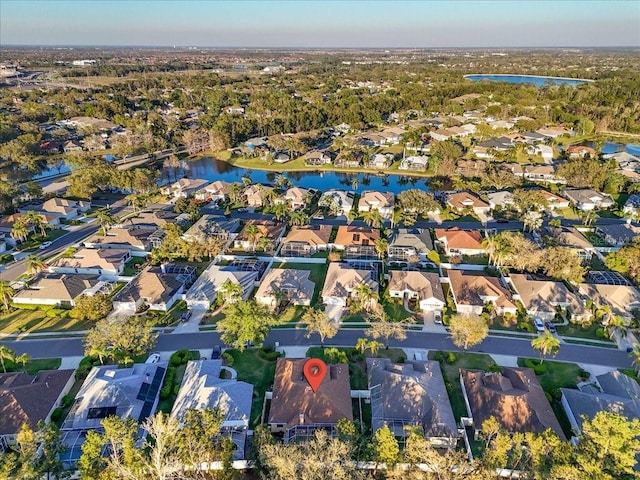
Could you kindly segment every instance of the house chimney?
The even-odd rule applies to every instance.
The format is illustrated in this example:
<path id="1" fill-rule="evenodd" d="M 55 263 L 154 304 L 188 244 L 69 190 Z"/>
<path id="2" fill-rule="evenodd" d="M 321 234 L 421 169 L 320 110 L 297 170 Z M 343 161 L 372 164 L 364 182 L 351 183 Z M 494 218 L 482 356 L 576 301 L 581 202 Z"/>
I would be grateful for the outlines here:
<path id="1" fill-rule="evenodd" d="M 304 413 L 299 413 L 299 424 L 301 425 L 305 424 L 304 423 L 305 418 Z"/>

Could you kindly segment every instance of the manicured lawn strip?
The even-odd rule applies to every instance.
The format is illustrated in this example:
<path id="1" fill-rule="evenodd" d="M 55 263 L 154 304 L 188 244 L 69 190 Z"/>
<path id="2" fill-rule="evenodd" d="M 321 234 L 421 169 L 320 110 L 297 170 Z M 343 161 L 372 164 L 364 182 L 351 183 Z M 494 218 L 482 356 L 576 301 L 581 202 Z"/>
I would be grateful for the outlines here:
<path id="1" fill-rule="evenodd" d="M 381 302 L 386 313 L 392 321 L 401 321 L 414 316 L 405 309 L 403 303 L 394 303 L 388 302 L 383 299 L 382 298 Z"/>
<path id="2" fill-rule="evenodd" d="M 38 247 L 45 241 L 53 241 L 70 232 L 66 231 L 68 230 L 60 229 L 46 230 L 46 234 L 43 238 L 39 233 L 31 236 L 28 240 L 20 244 L 15 250 L 20 251 L 30 250 Z"/>
<path id="3" fill-rule="evenodd" d="M 564 338 L 565 343 L 583 345 L 596 347 L 600 348 L 604 348 L 617 349 L 616 345 L 613 342 L 609 343 L 599 343 L 591 341 L 585 340 L 577 340 Z"/>
<path id="4" fill-rule="evenodd" d="M 283 262 L 278 264 L 274 264 L 273 268 L 306 270 L 310 271 L 310 280 L 315 283 L 314 294 L 311 302 L 311 306 L 317 304 L 318 299 L 324 285 L 328 267 L 326 263 L 315 264 L 309 263 Z"/>
<path id="5" fill-rule="evenodd" d="M 165 399 L 160 398 L 157 409 L 162 412 L 168 414 L 170 413 L 177 397 L 175 391 L 176 387 L 181 385 L 186 369 L 186 362 L 175 367 L 175 375 L 172 383 L 171 394 Z M 196 350 L 190 350 L 191 355 L 190 360 L 200 360 L 200 353 Z M 165 387 L 164 381 L 162 387 Z"/>
<path id="6" fill-rule="evenodd" d="M 141 265 L 147 262 L 144 257 L 132 257 L 126 265 L 123 271 L 123 276 L 135 276 L 140 272 L 141 268 L 136 268 L 137 265 Z"/>
<path id="7" fill-rule="evenodd" d="M 44 310 L 34 310 L 18 309 L 10 313 L 3 314 L 0 320 L 0 332 L 10 334 L 22 333 L 47 332 L 77 330 L 85 330 L 91 328 L 93 323 L 89 321 L 82 321 L 71 318 L 49 317 Z"/>
<path id="8" fill-rule="evenodd" d="M 586 328 L 585 328 L 578 324 L 574 324 L 570 323 L 565 326 L 557 326 L 558 334 L 564 337 L 582 338 L 591 340 L 610 341 L 609 339 L 596 336 L 596 331 L 603 328 L 602 326 L 595 322 Z"/>
<path id="9" fill-rule="evenodd" d="M 76 380 L 71 388 L 67 394 L 67 396 L 74 401 L 86 377 Z M 73 401 L 65 407 L 62 408 L 62 413 L 58 421 L 54 423 L 59 427 L 61 427 L 73 405 Z"/>
<path id="10" fill-rule="evenodd" d="M 436 360 L 440 361 L 441 369 L 452 406 L 456 421 L 459 422 L 460 418 L 468 415 L 461 387 L 459 369 L 472 369 L 488 371 L 491 369 L 495 370 L 497 366 L 495 362 L 490 356 L 485 354 L 465 353 L 460 353 L 456 352 L 453 357 L 448 358 L 451 352 L 430 351 L 428 355 L 429 360 Z M 450 364 L 448 360 L 454 360 Z"/>
<path id="11" fill-rule="evenodd" d="M 251 420 L 250 422 L 252 429 L 260 423 L 263 401 L 265 392 L 271 389 L 273 384 L 276 365 L 276 360 L 270 361 L 264 359 L 259 356 L 259 349 L 248 349 L 242 352 L 236 349 L 229 349 L 224 352 L 229 353 L 233 359 L 233 364 L 229 366 L 237 371 L 237 379 L 252 384 L 254 389 L 251 412 Z"/>

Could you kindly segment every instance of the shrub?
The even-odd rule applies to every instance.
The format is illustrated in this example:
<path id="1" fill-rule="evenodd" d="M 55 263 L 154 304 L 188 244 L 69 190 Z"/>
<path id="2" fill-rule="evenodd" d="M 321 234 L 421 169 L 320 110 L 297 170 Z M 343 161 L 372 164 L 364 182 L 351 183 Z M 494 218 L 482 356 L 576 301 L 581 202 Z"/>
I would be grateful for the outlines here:
<path id="1" fill-rule="evenodd" d="M 562 393 L 560 389 L 561 388 L 554 388 L 551 392 L 551 396 L 554 400 L 559 401 L 560 401 L 562 397 Z"/>
<path id="2" fill-rule="evenodd" d="M 62 417 L 63 413 L 63 409 L 59 407 L 58 407 L 54 409 L 51 415 L 51 421 L 56 422 L 60 421 Z"/>
<path id="3" fill-rule="evenodd" d="M 176 384 L 177 385 L 174 385 L 173 392 L 176 396 L 177 395 L 180 389 L 180 385 Z"/>
<path id="4" fill-rule="evenodd" d="M 233 366 L 234 360 L 233 356 L 229 353 L 227 352 L 223 352 L 225 353 L 222 353 L 221 357 L 224 361 L 227 366 Z"/>
<path id="5" fill-rule="evenodd" d="M 580 376 L 582 380 L 587 380 L 589 379 L 591 375 L 590 372 L 587 371 L 583 369 L 581 369 L 579 373 L 579 377 Z"/>
<path id="6" fill-rule="evenodd" d="M 542 375 L 547 372 L 547 368 L 546 364 L 541 364 L 539 365 L 535 365 L 533 369 L 535 374 L 538 375 Z"/>
<path id="7" fill-rule="evenodd" d="M 398 359 L 398 363 L 402 364 L 405 363 L 406 359 L 407 358 L 403 355 L 401 355 Z"/>
<path id="8" fill-rule="evenodd" d="M 433 354 L 433 359 L 438 362 L 441 363 L 444 361 L 443 352 L 439 351 L 438 351 Z"/>
<path id="9" fill-rule="evenodd" d="M 186 364 L 191 358 L 191 353 L 188 349 L 183 349 L 173 353 L 170 358 L 170 365 L 175 366 Z"/>
<path id="10" fill-rule="evenodd" d="M 325 348 L 323 353 L 328 363 L 341 363 L 348 364 L 348 359 L 345 351 L 341 351 L 334 347 L 330 348 Z"/>
<path id="11" fill-rule="evenodd" d="M 608 336 L 604 328 L 600 327 L 601 328 L 597 328 L 595 332 L 596 337 L 602 339 L 607 338 Z"/>
<path id="12" fill-rule="evenodd" d="M 163 386 L 160 392 L 160 399 L 167 399 L 171 395 L 176 371 L 174 366 L 168 366 L 165 377 Z"/>
<path id="13" fill-rule="evenodd" d="M 457 361 L 457 357 L 455 353 L 453 352 L 448 352 L 447 354 L 446 361 L 448 364 L 452 364 L 456 362 Z"/>
<path id="14" fill-rule="evenodd" d="M 69 395 L 64 395 L 61 401 L 63 407 L 67 407 L 71 405 L 73 402 L 73 398 Z"/>
<path id="15" fill-rule="evenodd" d="M 493 363 L 488 367 L 488 371 L 493 372 L 502 372 L 502 370 L 503 370 L 501 366 L 495 363 Z"/>

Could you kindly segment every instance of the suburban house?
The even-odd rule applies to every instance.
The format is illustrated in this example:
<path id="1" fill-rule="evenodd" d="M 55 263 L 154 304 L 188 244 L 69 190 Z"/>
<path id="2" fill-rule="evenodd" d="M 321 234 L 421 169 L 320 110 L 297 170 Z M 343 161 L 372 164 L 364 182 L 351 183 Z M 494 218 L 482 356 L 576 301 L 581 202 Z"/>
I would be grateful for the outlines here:
<path id="1" fill-rule="evenodd" d="M 597 225 L 596 232 L 608 243 L 614 246 L 623 246 L 626 244 L 630 243 L 640 236 L 640 227 L 639 227 L 629 223 L 625 224 Z"/>
<path id="2" fill-rule="evenodd" d="M 483 371 L 460 369 L 460 380 L 470 423 L 473 427 L 476 439 L 481 429 L 483 422 L 493 416 L 502 428 L 510 433 L 525 433 L 530 432 L 541 433 L 550 427 L 562 441 L 566 438 L 549 402 L 533 370 L 526 368 L 503 367 L 502 373 L 495 372 L 487 373 Z"/>
<path id="3" fill-rule="evenodd" d="M 640 311 L 640 291 L 633 286 L 623 285 L 589 284 L 583 283 L 578 286 L 579 294 L 585 298 L 591 300 L 596 306 L 600 307 L 609 306 L 611 315 L 623 318 L 628 321 L 634 320 L 634 314 Z"/>
<path id="4" fill-rule="evenodd" d="M 183 379 L 171 412 L 172 417 L 183 423 L 189 410 L 218 409 L 222 412 L 223 418 L 219 434 L 227 436 L 236 444 L 234 459 L 245 459 L 246 438 L 249 427 L 253 394 L 253 385 L 242 381 L 238 381 L 233 374 L 228 378 L 221 378 L 221 373 L 232 369 L 222 365 L 222 360 L 208 360 L 188 361 Z"/>
<path id="5" fill-rule="evenodd" d="M 122 275 L 125 265 L 131 258 L 131 254 L 130 250 L 120 249 L 97 249 L 81 248 L 70 258 L 61 257 L 49 265 L 48 271 L 51 273 L 70 273 L 96 275 L 103 277 L 103 279 L 115 279 L 115 277 Z"/>
<path id="6" fill-rule="evenodd" d="M 611 197 L 607 194 L 601 193 L 591 189 L 568 189 L 563 192 L 566 198 L 567 198 L 579 209 L 586 212 L 587 211 L 611 208 L 615 203 Z"/>
<path id="7" fill-rule="evenodd" d="M 508 289 L 502 285 L 499 278 L 484 275 L 469 271 L 457 270 L 448 270 L 448 275 L 450 282 L 451 290 L 458 313 L 481 315 L 486 304 L 492 304 L 495 315 L 513 314 L 517 314 L 517 307 Z"/>
<path id="8" fill-rule="evenodd" d="M 542 158 L 546 164 L 550 164 L 553 160 L 554 152 L 552 147 L 547 145 L 537 144 L 539 145 L 528 146 L 525 151 L 529 155 L 538 156 Z"/>
<path id="9" fill-rule="evenodd" d="M 587 157 L 587 156 L 593 158 L 597 158 L 596 150 L 590 147 L 579 145 L 572 145 L 567 148 L 567 153 L 570 159 L 579 159 Z"/>
<path id="10" fill-rule="evenodd" d="M 192 242 L 205 242 L 212 239 L 220 239 L 225 245 L 240 228 L 241 223 L 239 219 L 235 218 L 230 218 L 205 214 L 192 225 L 182 236 L 184 240 Z"/>
<path id="11" fill-rule="evenodd" d="M 491 210 L 498 208 L 502 209 L 511 208 L 518 209 L 514 204 L 513 194 L 508 191 L 499 191 L 497 192 L 489 193 L 487 196 L 489 202 L 489 206 Z"/>
<path id="12" fill-rule="evenodd" d="M 284 238 L 279 255 L 292 257 L 311 256 L 318 251 L 327 250 L 332 230 L 331 225 L 310 225 L 306 226 L 292 226 L 286 237 Z"/>
<path id="13" fill-rule="evenodd" d="M 291 187 L 285 192 L 283 196 L 275 200 L 276 203 L 281 202 L 286 203 L 290 205 L 292 211 L 301 210 L 306 208 L 313 195 L 315 191 L 303 188 L 297 187 Z"/>
<path id="14" fill-rule="evenodd" d="M 265 250 L 272 250 L 279 242 L 284 232 L 286 225 L 283 223 L 279 223 L 266 220 L 248 220 L 241 231 L 235 238 L 233 242 L 233 248 L 248 251 L 255 251 L 260 244 L 263 238 L 269 241 L 271 245 Z M 255 235 L 251 234 L 254 226 L 256 229 Z"/>
<path id="15" fill-rule="evenodd" d="M 195 274 L 195 267 L 185 265 L 163 264 L 158 267 L 148 266 L 142 271 L 113 297 L 113 307 L 115 311 L 133 314 L 147 304 L 150 310 L 167 312 L 182 296 L 187 285 L 193 281 Z"/>
<path id="16" fill-rule="evenodd" d="M 74 370 L 43 370 L 34 375 L 18 372 L 0 373 L 0 451 L 16 444 L 16 437 L 22 426 L 26 424 L 33 430 L 37 430 L 39 421 L 50 422 L 52 412 L 60 405 L 62 398 L 71 388 L 74 382 Z"/>
<path id="17" fill-rule="evenodd" d="M 49 274 L 45 273 L 38 276 L 36 280 L 23 289 L 17 292 L 12 298 L 12 303 L 17 304 L 56 305 L 64 307 L 73 307 L 75 304 L 75 299 L 86 292 L 91 290 L 100 283 L 98 275 L 87 275 Z"/>
<path id="18" fill-rule="evenodd" d="M 623 212 L 627 215 L 631 216 L 635 215 L 637 219 L 640 218 L 640 194 L 631 194 L 625 202 L 623 208 Z"/>
<path id="19" fill-rule="evenodd" d="M 603 411 L 620 413 L 629 420 L 640 419 L 640 384 L 620 371 L 615 370 L 595 377 L 599 388 L 591 384 L 580 384 L 577 389 L 561 388 L 562 395 L 561 403 L 571 425 L 573 434 L 578 438 L 582 433 L 583 420 L 592 420 L 598 412 Z"/>
<path id="20" fill-rule="evenodd" d="M 538 182 L 557 183 L 566 183 L 566 179 L 556 176 L 555 171 L 555 166 L 547 164 L 543 165 L 537 164 L 531 165 L 513 166 L 512 169 L 513 174 L 517 177 L 522 177 L 526 180 Z"/>
<path id="21" fill-rule="evenodd" d="M 327 305 L 338 305 L 343 307 L 347 307 L 348 299 L 352 296 L 358 296 L 353 290 L 360 284 L 365 283 L 370 286 L 375 293 L 378 293 L 379 285 L 376 271 L 365 269 L 359 269 L 342 263 L 332 262 L 329 265 L 325 281 L 322 292 L 323 303 Z"/>
<path id="22" fill-rule="evenodd" d="M 376 250 L 376 242 L 380 237 L 379 230 L 367 227 L 363 227 L 348 225 L 339 226 L 334 244 L 337 249 L 344 250 L 346 259 L 366 259 L 371 260 L 379 258 L 379 254 Z"/>
<path id="23" fill-rule="evenodd" d="M 132 418 L 141 423 L 154 414 L 157 407 L 160 389 L 162 385 L 167 367 L 167 362 L 135 364 L 125 369 L 114 365 L 109 365 L 92 368 L 79 391 L 73 404 L 61 428 L 64 443 L 67 447 L 60 457 L 66 468 L 73 468 L 82 454 L 82 446 L 89 431 L 100 429 L 102 420 L 110 416 L 117 416 L 121 418 Z"/>
<path id="24" fill-rule="evenodd" d="M 429 157 L 425 156 L 409 156 L 402 159 L 399 166 L 399 170 L 418 171 L 425 171 L 428 167 L 428 163 Z"/>
<path id="25" fill-rule="evenodd" d="M 255 287 L 255 283 L 259 277 L 259 272 L 255 270 L 242 271 L 232 266 L 224 266 L 216 265 L 212 262 L 197 279 L 194 284 L 190 287 L 186 294 L 186 301 L 189 308 L 197 310 L 208 309 L 217 298 L 223 284 L 228 281 L 232 283 L 239 284 L 242 288 L 242 293 L 241 298 L 246 300 Z"/>
<path id="26" fill-rule="evenodd" d="M 217 180 L 205 186 L 199 190 L 194 194 L 195 199 L 200 201 L 209 202 L 222 202 L 228 197 L 230 189 L 230 184 L 227 182 L 221 180 Z"/>
<path id="27" fill-rule="evenodd" d="M 254 184 L 245 188 L 242 193 L 243 196 L 246 200 L 247 205 L 250 207 L 259 208 L 264 206 L 266 202 L 267 197 L 274 192 L 274 188 L 272 187 L 259 184 Z"/>
<path id="28" fill-rule="evenodd" d="M 459 434 L 456 422 L 439 365 L 437 361 L 407 361 L 401 364 L 393 363 L 389 358 L 367 358 L 367 370 L 368 384 L 371 394 L 372 434 L 385 425 L 391 429 L 395 437 L 405 438 L 410 434 L 405 427 L 418 427 L 433 447 L 455 448 Z"/>
<path id="29" fill-rule="evenodd" d="M 388 169 L 392 162 L 393 155 L 389 154 L 372 154 L 368 162 L 366 163 L 365 167 L 371 169 L 383 170 Z"/>
<path id="30" fill-rule="evenodd" d="M 447 197 L 446 205 L 456 211 L 461 212 L 468 210 L 472 211 L 482 219 L 490 214 L 491 206 L 476 196 L 468 192 L 459 192 L 451 194 Z"/>
<path id="31" fill-rule="evenodd" d="M 584 260 L 590 260 L 595 249 L 592 243 L 578 230 L 575 227 L 567 226 L 556 227 L 552 226 L 543 226 L 540 231 L 543 243 L 566 248 L 570 250 Z"/>
<path id="32" fill-rule="evenodd" d="M 72 140 L 68 140 L 68 141 L 64 143 L 63 148 L 64 152 L 67 153 L 75 152 L 79 152 L 83 150 L 83 146 L 81 142 L 80 141 Z"/>
<path id="33" fill-rule="evenodd" d="M 195 195 L 200 190 L 210 183 L 208 180 L 200 179 L 194 179 L 182 178 L 162 190 L 163 194 L 171 196 L 175 198 L 186 198 Z"/>
<path id="34" fill-rule="evenodd" d="M 390 236 L 388 242 L 388 248 L 387 253 L 389 262 L 403 262 L 414 263 L 427 261 L 427 257 L 430 251 L 434 249 L 430 233 L 428 229 L 411 228 L 395 229 Z"/>
<path id="35" fill-rule="evenodd" d="M 14 213 L 0 218 L 0 233 L 5 233 L 8 235 L 10 235 L 13 229 L 15 222 L 25 214 L 21 213 Z M 60 224 L 59 218 L 57 215 L 49 214 L 39 214 L 39 215 L 49 227 L 54 227 Z M 28 228 L 30 232 L 34 232 L 37 228 L 33 225 L 29 225 Z M 10 236 L 6 240 L 13 240 Z"/>
<path id="36" fill-rule="evenodd" d="M 279 304 L 303 305 L 307 306 L 311 305 L 315 287 L 315 283 L 310 280 L 310 270 L 303 270 L 272 268 L 266 274 L 262 280 L 255 295 L 256 301 L 272 308 L 277 308 Z"/>
<path id="37" fill-rule="evenodd" d="M 283 432 L 285 444 L 312 436 L 314 431 L 318 429 L 328 430 L 333 435 L 338 420 L 342 419 L 353 420 L 348 364 L 331 364 L 326 366 L 327 372 L 316 392 L 311 388 L 303 373 L 304 364 L 312 359 L 278 358 L 277 361 L 269 412 L 268 423 L 272 432 Z"/>
<path id="38" fill-rule="evenodd" d="M 91 206 L 90 202 L 78 201 L 55 197 L 35 206 L 28 205 L 19 209 L 19 213 L 26 213 L 30 210 L 52 215 L 56 215 L 61 218 L 66 219 L 72 219 L 76 218 L 89 210 Z"/>
<path id="39" fill-rule="evenodd" d="M 358 212 L 367 212 L 375 210 L 379 211 L 383 218 L 389 218 L 393 212 L 395 204 L 395 195 L 391 192 L 365 191 L 362 193 L 358 203 Z"/>
<path id="40" fill-rule="evenodd" d="M 130 226 L 114 227 L 106 231 L 106 235 L 95 235 L 84 241 L 84 246 L 89 248 L 100 249 L 126 249 L 139 252 L 151 252 L 152 249 L 160 245 L 164 239 L 165 235 L 163 230 L 154 225 L 134 225 Z"/>
<path id="41" fill-rule="evenodd" d="M 451 227 L 447 229 L 435 229 L 436 240 L 442 244 L 446 255 L 451 256 L 458 256 L 465 255 L 472 256 L 485 254 L 485 249 L 482 245 L 482 236 L 479 230 L 463 230 L 457 227 Z"/>
<path id="42" fill-rule="evenodd" d="M 176 213 L 171 210 L 165 210 L 157 210 L 140 212 L 134 217 L 129 217 L 117 224 L 113 227 L 140 226 L 149 227 L 154 226 L 160 228 L 169 223 L 179 224 L 182 223 L 183 214 Z M 168 207 L 172 208 L 172 205 L 166 204 Z"/>
<path id="43" fill-rule="evenodd" d="M 316 150 L 317 151 L 311 151 L 304 155 L 305 163 L 308 166 L 316 166 L 330 164 L 332 161 L 332 157 L 328 152 L 324 151 L 320 151 Z"/>
<path id="44" fill-rule="evenodd" d="M 591 319 L 591 313 L 586 307 L 578 295 L 570 291 L 562 282 L 549 280 L 533 280 L 529 274 L 511 274 L 509 278 L 517 293 L 516 299 L 521 301 L 529 315 L 547 321 L 553 320 L 559 309 L 566 310 L 568 319 L 581 322 Z"/>
<path id="45" fill-rule="evenodd" d="M 561 136 L 567 136 L 572 137 L 576 135 L 574 131 L 561 126 L 552 126 L 550 127 L 544 127 L 537 130 L 536 132 L 548 138 L 555 138 Z"/>
<path id="46" fill-rule="evenodd" d="M 388 286 L 390 297 L 394 298 L 411 299 L 415 299 L 420 309 L 424 312 L 431 311 L 442 310 L 446 304 L 446 302 L 438 274 L 418 271 L 403 271 L 393 270 L 389 272 L 390 276 Z"/>
<path id="47" fill-rule="evenodd" d="M 547 203 L 547 210 L 552 211 L 558 208 L 568 208 L 570 204 L 569 200 L 554 194 L 544 189 L 540 188 L 541 189 L 536 189 L 545 199 Z"/>
<path id="48" fill-rule="evenodd" d="M 319 202 L 318 205 L 322 207 L 328 207 L 329 211 L 338 216 L 347 216 L 353 207 L 354 199 L 354 193 L 340 190 L 329 190 L 324 193 Z"/>

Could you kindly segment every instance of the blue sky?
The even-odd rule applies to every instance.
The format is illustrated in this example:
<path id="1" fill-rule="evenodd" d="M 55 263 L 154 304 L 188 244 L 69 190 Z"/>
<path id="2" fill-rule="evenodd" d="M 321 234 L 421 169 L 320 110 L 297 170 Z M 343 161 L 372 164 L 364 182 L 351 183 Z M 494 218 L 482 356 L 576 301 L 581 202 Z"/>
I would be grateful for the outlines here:
<path id="1" fill-rule="evenodd" d="M 402 0 L 354 1 L 349 0 L 281 1 L 259 0 L 165 0 L 157 1 L 135 0 L 86 0 L 62 1 L 0 0 L 0 45 L 107 45 L 272 47 L 472 47 L 567 46 L 640 46 L 640 0 L 488 0 L 406 1 Z"/>

